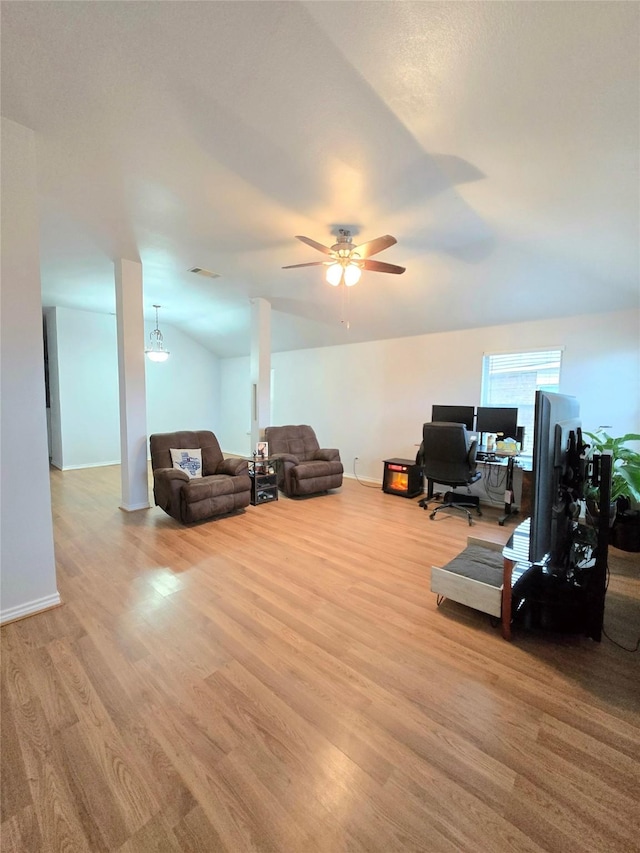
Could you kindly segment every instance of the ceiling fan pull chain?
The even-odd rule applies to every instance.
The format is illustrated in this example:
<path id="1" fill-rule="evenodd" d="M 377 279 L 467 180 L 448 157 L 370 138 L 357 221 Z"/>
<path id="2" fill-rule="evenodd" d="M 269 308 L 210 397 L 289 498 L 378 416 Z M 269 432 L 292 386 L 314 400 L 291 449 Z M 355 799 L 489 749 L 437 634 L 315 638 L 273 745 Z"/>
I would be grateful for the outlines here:
<path id="1" fill-rule="evenodd" d="M 350 320 L 348 319 L 349 307 L 349 289 L 343 282 L 341 286 L 342 292 L 342 312 L 343 318 L 341 322 L 346 328 L 348 331 L 350 328 Z"/>

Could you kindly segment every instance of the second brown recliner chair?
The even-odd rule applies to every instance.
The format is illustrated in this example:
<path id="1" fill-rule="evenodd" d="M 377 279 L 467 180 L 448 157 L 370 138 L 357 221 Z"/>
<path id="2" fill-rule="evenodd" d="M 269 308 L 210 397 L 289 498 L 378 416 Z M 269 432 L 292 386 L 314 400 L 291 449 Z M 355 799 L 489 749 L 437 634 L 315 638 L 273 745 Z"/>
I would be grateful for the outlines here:
<path id="1" fill-rule="evenodd" d="M 277 462 L 279 488 L 289 497 L 307 496 L 342 487 L 343 467 L 338 449 L 320 448 L 316 435 L 311 426 L 305 425 L 287 425 L 265 428 L 265 438 L 269 447 L 269 457 Z"/>

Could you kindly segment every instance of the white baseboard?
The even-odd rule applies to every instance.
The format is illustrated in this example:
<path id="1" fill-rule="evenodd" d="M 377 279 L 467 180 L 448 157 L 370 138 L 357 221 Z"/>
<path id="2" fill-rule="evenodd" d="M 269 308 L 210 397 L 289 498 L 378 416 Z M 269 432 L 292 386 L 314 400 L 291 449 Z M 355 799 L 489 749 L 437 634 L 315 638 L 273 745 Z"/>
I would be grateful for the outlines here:
<path id="1" fill-rule="evenodd" d="M 353 473 L 343 472 L 343 477 L 349 479 L 377 485 L 382 489 L 382 480 L 378 478 L 372 478 L 368 477 L 358 474 L 357 478 Z"/>
<path id="2" fill-rule="evenodd" d="M 60 605 L 61 601 L 59 593 L 57 591 L 55 594 L 0 611 L 0 624 L 5 624 L 29 616 L 33 615 Z"/>
<path id="3" fill-rule="evenodd" d="M 116 465 L 120 465 L 120 460 L 102 462 L 79 464 L 81 465 L 66 465 L 61 468 L 52 461 L 52 465 L 62 471 L 75 470 L 98 467 L 104 467 Z"/>
<path id="4" fill-rule="evenodd" d="M 150 509 L 150 504 L 148 501 L 139 504 L 125 505 L 124 504 L 119 506 L 119 509 L 126 512 L 132 512 L 146 509 Z"/>

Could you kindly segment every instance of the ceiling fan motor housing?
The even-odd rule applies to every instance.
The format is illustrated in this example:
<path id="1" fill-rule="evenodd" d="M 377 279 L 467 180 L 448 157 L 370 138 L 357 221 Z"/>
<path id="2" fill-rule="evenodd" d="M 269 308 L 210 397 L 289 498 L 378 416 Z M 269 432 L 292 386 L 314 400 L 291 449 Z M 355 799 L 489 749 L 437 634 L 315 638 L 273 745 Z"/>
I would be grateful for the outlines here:
<path id="1" fill-rule="evenodd" d="M 340 229 L 339 235 L 337 238 L 337 242 L 331 247 L 331 251 L 336 253 L 341 258 L 347 258 L 351 256 L 355 247 L 352 241 L 351 234 L 349 230 Z M 354 258 L 360 257 L 356 254 L 353 254 Z"/>

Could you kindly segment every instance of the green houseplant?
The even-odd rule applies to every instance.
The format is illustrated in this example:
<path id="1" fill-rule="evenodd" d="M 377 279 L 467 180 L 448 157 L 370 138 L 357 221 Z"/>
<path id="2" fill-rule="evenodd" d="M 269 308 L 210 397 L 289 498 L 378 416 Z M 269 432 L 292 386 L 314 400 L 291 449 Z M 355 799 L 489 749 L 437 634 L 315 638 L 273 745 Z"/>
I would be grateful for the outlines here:
<path id="1" fill-rule="evenodd" d="M 640 452 L 627 446 L 629 442 L 640 442 L 640 434 L 629 433 L 617 438 L 613 438 L 600 427 L 594 433 L 586 432 L 582 434 L 590 439 L 590 454 L 611 452 L 612 456 L 612 483 L 611 500 L 616 502 L 621 498 L 626 498 L 629 504 L 640 504 Z"/>
<path id="2" fill-rule="evenodd" d="M 640 442 L 640 434 L 631 433 L 615 438 L 611 436 L 601 426 L 594 433 L 586 432 L 582 434 L 590 440 L 588 455 L 596 453 L 611 453 L 612 460 L 611 502 L 613 511 L 611 517 L 612 530 L 611 541 L 614 546 L 629 551 L 640 551 L 640 453 L 627 445 L 631 442 Z M 594 507 L 597 503 L 598 488 L 590 487 L 586 491 L 584 496 L 591 516 L 598 514 Z"/>

